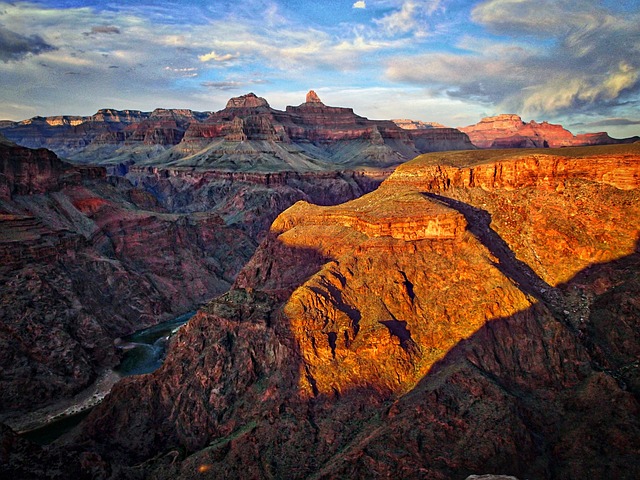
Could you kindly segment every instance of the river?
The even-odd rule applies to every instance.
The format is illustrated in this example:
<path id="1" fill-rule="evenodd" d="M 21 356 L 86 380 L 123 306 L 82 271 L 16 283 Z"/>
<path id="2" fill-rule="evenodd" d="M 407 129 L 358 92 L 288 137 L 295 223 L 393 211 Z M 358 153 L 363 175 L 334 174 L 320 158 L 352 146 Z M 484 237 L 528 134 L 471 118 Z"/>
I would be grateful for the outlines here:
<path id="1" fill-rule="evenodd" d="M 173 334 L 193 316 L 196 312 L 190 312 L 173 319 L 136 332 L 126 337 L 122 337 L 118 343 L 118 348 L 123 350 L 122 360 L 112 373 L 121 378 L 134 375 L 139 375 L 152 372 L 161 366 L 164 361 L 169 340 Z M 98 400 L 85 408 L 79 407 L 71 414 L 65 414 L 41 427 L 21 433 L 24 438 L 41 445 L 49 444 L 78 425 L 89 413 L 96 404 L 100 402 L 106 393 L 103 393 Z"/>

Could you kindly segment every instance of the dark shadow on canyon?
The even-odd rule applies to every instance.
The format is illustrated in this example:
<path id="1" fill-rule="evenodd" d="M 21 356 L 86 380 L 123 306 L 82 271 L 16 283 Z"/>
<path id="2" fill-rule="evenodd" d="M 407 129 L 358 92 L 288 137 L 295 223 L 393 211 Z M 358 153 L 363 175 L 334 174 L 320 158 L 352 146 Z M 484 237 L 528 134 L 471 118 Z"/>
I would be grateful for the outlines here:
<path id="1" fill-rule="evenodd" d="M 423 195 L 431 200 L 441 203 L 463 214 L 467 222 L 467 228 L 499 261 L 494 264 L 503 274 L 515 282 L 522 291 L 540 300 L 550 301 L 548 292 L 554 289 L 550 285 L 537 275 L 529 265 L 518 259 L 505 241 L 491 227 L 491 214 L 487 211 L 448 197 L 432 193 L 423 193 Z"/>

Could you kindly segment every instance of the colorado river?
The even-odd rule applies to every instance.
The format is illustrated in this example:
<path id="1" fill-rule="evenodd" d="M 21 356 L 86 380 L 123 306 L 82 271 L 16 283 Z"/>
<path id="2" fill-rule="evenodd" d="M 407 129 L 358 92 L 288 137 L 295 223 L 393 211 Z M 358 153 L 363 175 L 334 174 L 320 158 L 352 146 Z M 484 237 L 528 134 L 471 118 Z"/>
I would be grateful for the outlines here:
<path id="1" fill-rule="evenodd" d="M 196 313 L 190 312 L 176 318 L 136 332 L 120 339 L 116 345 L 124 351 L 121 362 L 116 369 L 105 377 L 123 377 L 151 373 L 161 366 L 165 358 L 167 346 L 171 336 Z M 93 394 L 85 404 L 77 405 L 55 416 L 54 420 L 42 426 L 22 433 L 23 437 L 42 445 L 49 444 L 78 425 L 82 419 L 86 417 L 93 407 L 99 403 L 108 392 L 102 392 L 98 394 Z M 114 382 L 108 380 L 104 383 L 110 388 Z"/>

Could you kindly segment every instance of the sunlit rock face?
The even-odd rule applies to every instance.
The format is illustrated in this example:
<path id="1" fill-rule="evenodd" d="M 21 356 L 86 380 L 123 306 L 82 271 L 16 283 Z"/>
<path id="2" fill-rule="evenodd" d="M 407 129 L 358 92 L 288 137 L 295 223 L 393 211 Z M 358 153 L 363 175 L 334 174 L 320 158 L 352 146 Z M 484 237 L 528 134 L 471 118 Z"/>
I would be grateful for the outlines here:
<path id="1" fill-rule="evenodd" d="M 22 430 L 27 414 L 70 397 L 92 383 L 100 373 L 118 363 L 113 339 L 196 307 L 229 289 L 241 267 L 246 263 L 278 214 L 299 200 L 328 205 L 348 201 L 376 188 L 390 172 L 386 170 L 350 172 L 288 172 L 272 173 L 189 171 L 183 169 L 129 168 L 129 180 L 107 176 L 105 168 L 73 165 L 60 160 L 52 151 L 24 149 L 0 137 L 0 278 L 3 282 L 1 303 L 2 324 L 0 364 L 4 367 L 0 392 L 1 419 Z M 171 122 L 189 113 L 157 109 L 151 116 Z"/>
<path id="2" fill-rule="evenodd" d="M 605 132 L 574 135 L 561 125 L 532 121 L 525 123 L 518 115 L 510 114 L 504 114 L 496 116 L 483 118 L 479 123 L 459 129 L 468 135 L 474 145 L 479 148 L 555 148 L 569 146 L 604 145 L 618 143 L 631 143 L 638 140 L 638 137 L 619 140 L 611 138 Z"/>
<path id="3" fill-rule="evenodd" d="M 211 302 L 177 335 L 164 366 L 155 374 L 123 382 L 86 422 L 81 444 L 125 478 L 138 476 L 141 468 L 154 478 L 310 478 L 369 478 L 373 475 L 402 478 L 463 478 L 481 472 L 498 472 L 523 478 L 636 478 L 640 472 L 634 462 L 640 445 L 639 304 L 640 287 L 638 242 L 640 193 L 635 179 L 640 172 L 640 146 L 625 146 L 523 153 L 484 151 L 424 155 L 402 166 L 375 192 L 338 207 L 320 207 L 301 202 L 281 214 L 229 293 Z"/>

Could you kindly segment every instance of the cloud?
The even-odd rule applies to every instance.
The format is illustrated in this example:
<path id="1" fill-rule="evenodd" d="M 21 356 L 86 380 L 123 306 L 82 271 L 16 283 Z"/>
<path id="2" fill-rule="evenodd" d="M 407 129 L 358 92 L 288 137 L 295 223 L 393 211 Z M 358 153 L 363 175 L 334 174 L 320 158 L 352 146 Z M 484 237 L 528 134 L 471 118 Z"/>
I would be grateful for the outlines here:
<path id="1" fill-rule="evenodd" d="M 237 55 L 229 54 L 219 54 L 212 50 L 210 53 L 198 56 L 198 59 L 202 62 L 207 62 L 211 61 L 220 62 L 226 62 L 237 58 Z"/>
<path id="2" fill-rule="evenodd" d="M 120 34 L 121 32 L 119 28 L 115 26 L 106 25 L 104 26 L 93 26 L 90 32 L 85 32 L 84 34 L 85 36 L 101 34 Z"/>
<path id="3" fill-rule="evenodd" d="M 640 125 L 640 119 L 616 118 L 609 118 L 598 121 L 586 123 L 587 124 L 581 124 L 587 127 L 614 126 L 621 126 L 636 125 Z"/>
<path id="4" fill-rule="evenodd" d="M 56 50 L 56 48 L 46 42 L 43 38 L 38 35 L 32 35 L 28 36 L 22 35 L 0 26 L 0 60 L 6 63 L 12 61 L 19 61 L 31 54 L 38 55 L 44 52 Z"/>
<path id="5" fill-rule="evenodd" d="M 199 76 L 198 69 L 194 67 L 176 68 L 167 66 L 163 69 L 166 71 L 172 72 L 180 77 L 185 78 L 190 78 Z"/>
<path id="6" fill-rule="evenodd" d="M 226 91 L 227 90 L 233 90 L 242 88 L 246 87 L 250 85 L 259 85 L 269 83 L 265 80 L 259 79 L 244 81 L 210 81 L 202 82 L 201 86 L 208 88 Z"/>
<path id="7" fill-rule="evenodd" d="M 616 110 L 624 103 L 637 106 L 640 102 L 640 13 L 617 14 L 600 6 L 601 2 L 564 0 L 488 0 L 477 5 L 472 11 L 472 19 L 483 29 L 462 37 L 455 46 L 462 51 L 451 53 L 432 53 L 398 56 L 389 60 L 386 74 L 389 79 L 439 89 L 451 97 L 493 105 L 504 111 L 514 111 L 524 115 L 566 115 L 572 112 Z M 500 36 L 489 36 L 486 32 Z"/>
<path id="8" fill-rule="evenodd" d="M 625 62 L 621 62 L 617 69 L 613 69 L 604 75 L 581 76 L 574 73 L 570 75 L 556 76 L 538 86 L 531 87 L 519 102 L 524 113 L 549 112 L 555 112 L 577 107 L 587 104 L 605 103 L 620 97 L 623 91 L 637 85 L 640 76 L 640 72 Z"/>
<path id="9" fill-rule="evenodd" d="M 419 36 L 423 36 L 427 34 L 428 26 L 427 18 L 431 16 L 437 11 L 442 9 L 441 4 L 441 0 L 404 0 L 399 9 L 380 18 L 373 21 L 380 26 L 389 34 L 404 34 L 412 32 Z"/>
<path id="10" fill-rule="evenodd" d="M 357 9 L 366 9 L 366 2 L 363 0 L 359 0 L 352 5 L 352 8 Z"/>

